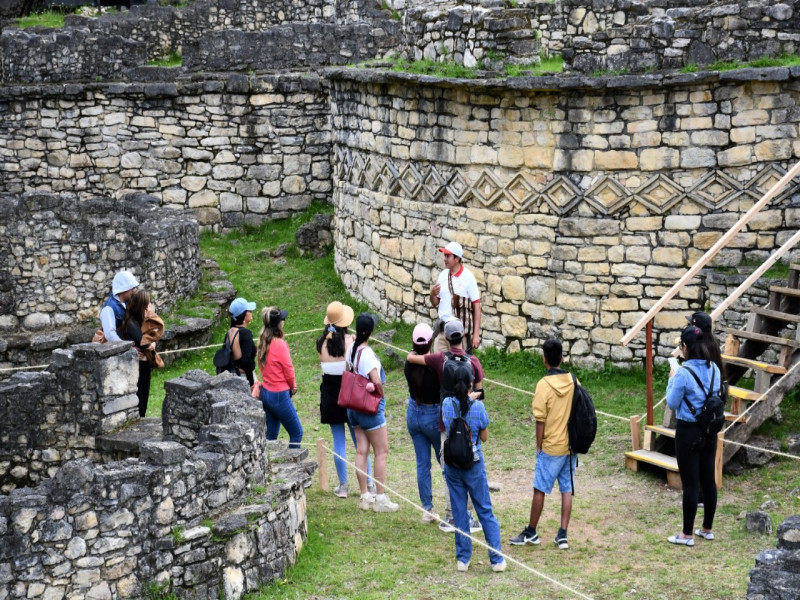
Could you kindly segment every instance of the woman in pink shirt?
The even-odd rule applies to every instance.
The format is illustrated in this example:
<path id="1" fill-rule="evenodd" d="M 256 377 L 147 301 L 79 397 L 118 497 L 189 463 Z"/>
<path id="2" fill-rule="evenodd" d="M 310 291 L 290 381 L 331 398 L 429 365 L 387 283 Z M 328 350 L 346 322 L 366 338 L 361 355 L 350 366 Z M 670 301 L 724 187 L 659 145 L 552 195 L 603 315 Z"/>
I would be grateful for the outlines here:
<path id="1" fill-rule="evenodd" d="M 291 359 L 288 345 L 283 338 L 283 325 L 288 313 L 275 307 L 269 307 L 262 310 L 262 320 L 263 326 L 259 335 L 257 354 L 257 361 L 262 377 L 260 397 L 266 416 L 266 436 L 268 440 L 277 440 L 281 424 L 286 429 L 290 439 L 289 448 L 299 448 L 304 432 L 291 398 L 297 393 L 294 368 Z"/>

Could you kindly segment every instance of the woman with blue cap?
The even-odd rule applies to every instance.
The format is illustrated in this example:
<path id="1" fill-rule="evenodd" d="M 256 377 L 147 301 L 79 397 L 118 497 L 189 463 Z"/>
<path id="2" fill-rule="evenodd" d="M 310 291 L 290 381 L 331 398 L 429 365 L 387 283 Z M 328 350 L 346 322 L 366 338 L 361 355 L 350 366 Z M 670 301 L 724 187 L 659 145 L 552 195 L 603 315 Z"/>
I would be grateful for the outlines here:
<path id="1" fill-rule="evenodd" d="M 229 308 L 231 317 L 230 328 L 226 335 L 226 342 L 230 345 L 233 362 L 237 374 L 246 376 L 251 388 L 255 383 L 254 375 L 256 352 L 252 331 L 247 328 L 253 317 L 252 313 L 256 308 L 256 302 L 249 302 L 243 298 L 239 297 L 232 302 Z"/>

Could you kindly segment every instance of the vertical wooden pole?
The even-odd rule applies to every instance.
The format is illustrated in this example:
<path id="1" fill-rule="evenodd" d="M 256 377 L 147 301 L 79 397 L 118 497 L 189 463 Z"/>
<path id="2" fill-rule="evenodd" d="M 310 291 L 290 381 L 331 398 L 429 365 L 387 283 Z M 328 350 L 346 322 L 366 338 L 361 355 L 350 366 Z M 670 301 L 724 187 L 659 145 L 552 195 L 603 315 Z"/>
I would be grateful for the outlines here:
<path id="1" fill-rule="evenodd" d="M 640 423 L 641 417 L 638 415 L 634 415 L 630 417 L 630 422 L 632 441 L 632 448 L 634 451 L 642 449 L 641 442 Z"/>
<path id="2" fill-rule="evenodd" d="M 653 322 L 651 318 L 646 325 L 646 374 L 647 396 L 647 407 L 646 424 L 652 426 L 654 423 L 654 415 L 653 408 L 654 404 L 653 395 L 653 347 L 652 332 Z"/>
<path id="3" fill-rule="evenodd" d="M 328 473 L 327 464 L 327 456 L 325 450 L 325 441 L 322 437 L 317 440 L 317 460 L 320 486 L 323 491 L 329 491 Z"/>
<path id="4" fill-rule="evenodd" d="M 723 455 L 724 445 L 724 432 L 719 432 L 717 438 L 717 444 L 715 460 L 715 482 L 718 489 L 722 488 Z"/>

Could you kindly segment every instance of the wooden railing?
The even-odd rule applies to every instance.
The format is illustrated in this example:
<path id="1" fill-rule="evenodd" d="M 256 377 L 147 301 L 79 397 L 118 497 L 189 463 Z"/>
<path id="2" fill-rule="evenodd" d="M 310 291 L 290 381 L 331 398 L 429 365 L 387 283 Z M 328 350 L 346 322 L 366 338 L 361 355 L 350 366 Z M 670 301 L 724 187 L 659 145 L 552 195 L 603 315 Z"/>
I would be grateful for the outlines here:
<path id="1" fill-rule="evenodd" d="M 660 299 L 620 340 L 622 345 L 627 345 L 642 328 L 646 328 L 646 367 L 647 389 L 647 425 L 653 425 L 653 355 L 652 336 L 653 320 L 669 301 L 676 296 L 691 279 L 715 257 L 717 253 L 727 245 L 735 235 L 739 233 L 755 215 L 779 193 L 792 179 L 800 174 L 800 162 L 798 162 L 739 219 Z M 758 269 L 721 305 L 711 315 L 714 320 L 733 302 L 764 272 L 800 240 L 800 232 L 798 232 Z"/>

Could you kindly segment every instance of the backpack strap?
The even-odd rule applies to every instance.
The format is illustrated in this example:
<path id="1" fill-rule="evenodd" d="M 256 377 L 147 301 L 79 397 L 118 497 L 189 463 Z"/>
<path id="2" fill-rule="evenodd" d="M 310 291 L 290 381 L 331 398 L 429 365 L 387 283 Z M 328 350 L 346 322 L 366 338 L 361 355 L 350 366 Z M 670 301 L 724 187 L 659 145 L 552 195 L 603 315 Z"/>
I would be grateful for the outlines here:
<path id="1" fill-rule="evenodd" d="M 568 449 L 569 453 L 568 459 L 570 468 L 570 480 L 571 488 L 573 496 L 575 495 L 575 489 L 573 475 L 573 470 L 571 458 L 572 453 L 571 445 Z M 570 373 L 573 383 L 573 402 L 570 417 L 572 416 L 572 411 L 574 411 L 574 407 L 578 383 L 574 374 Z M 569 443 L 569 434 L 568 436 L 568 445 Z"/>
<path id="2" fill-rule="evenodd" d="M 712 368 L 710 385 L 709 386 L 709 392 L 706 392 L 705 388 L 702 383 L 698 376 L 689 366 L 684 364 L 683 366 L 692 376 L 695 380 L 698 385 L 706 398 L 706 400 L 713 391 L 713 386 L 715 375 L 715 373 Z M 696 410 L 689 402 L 685 394 L 683 399 L 689 409 L 692 416 L 696 416 Z"/>

